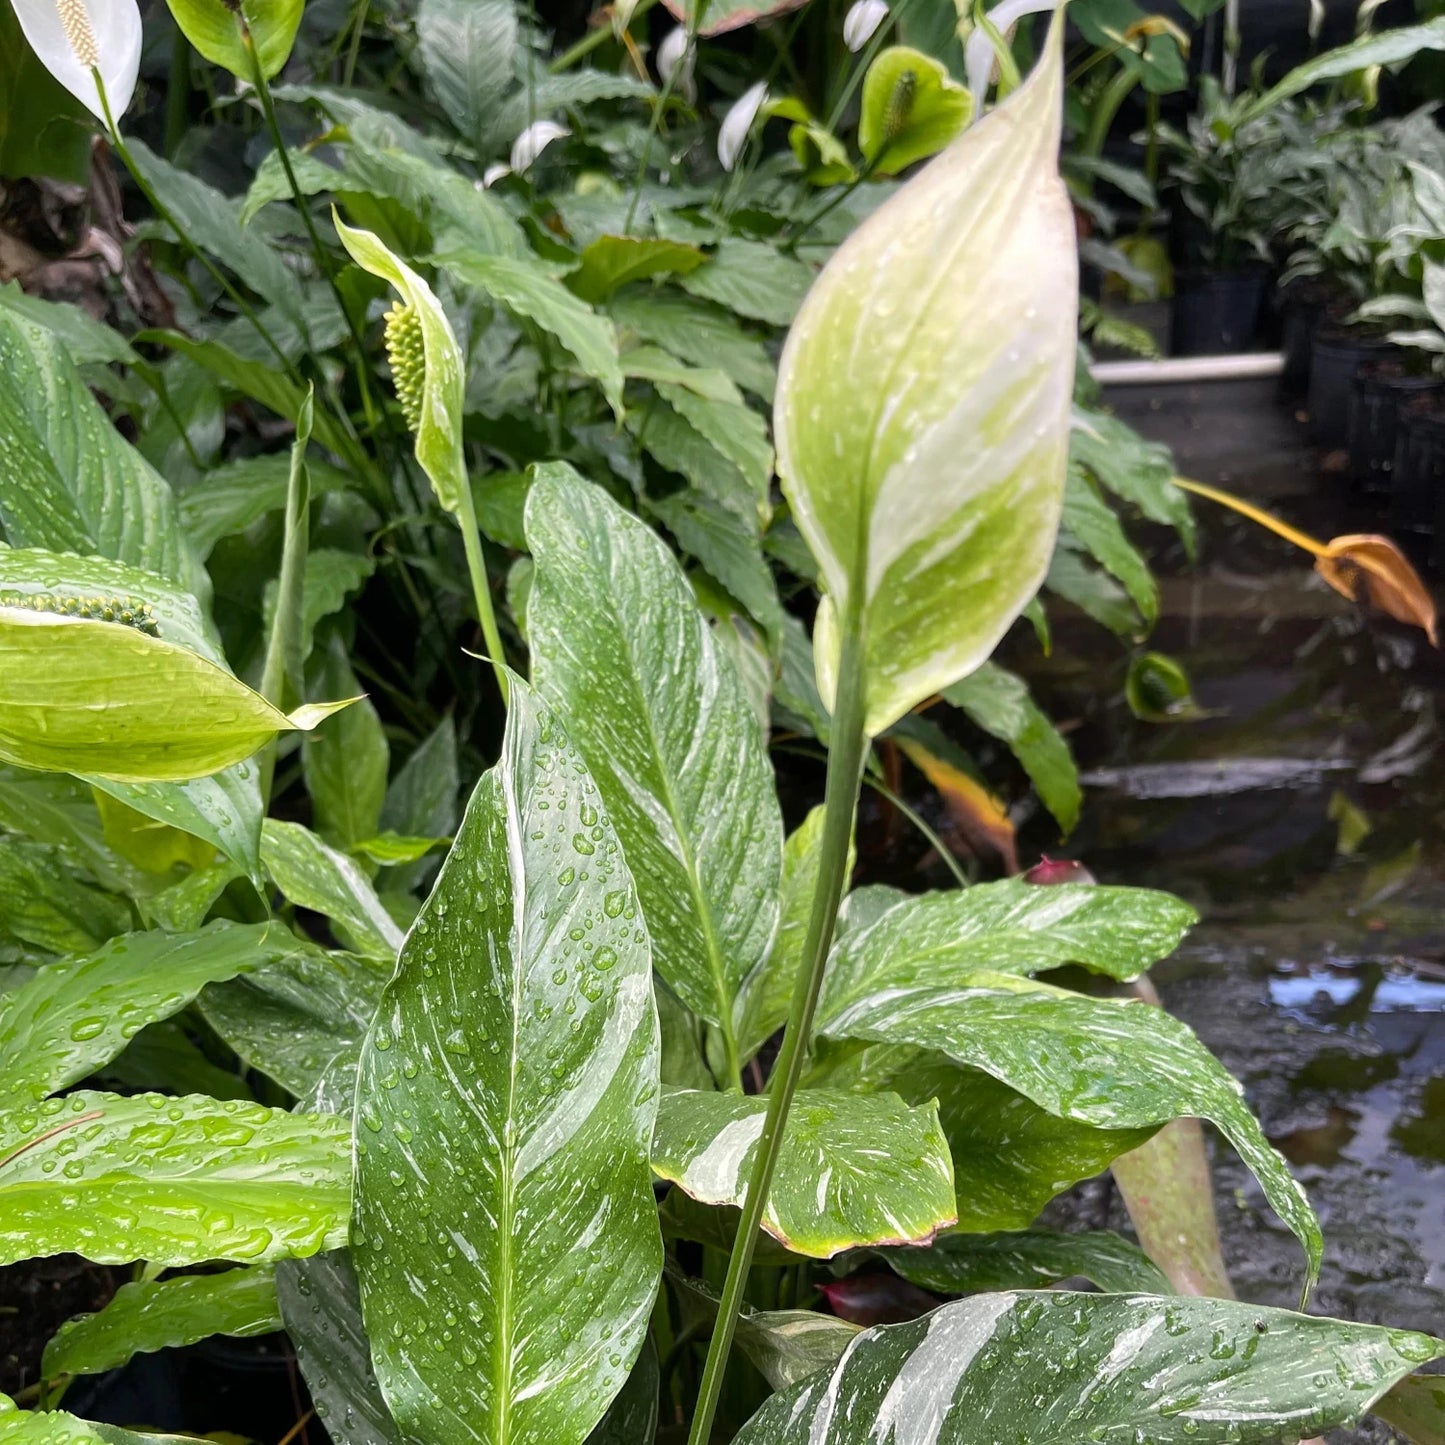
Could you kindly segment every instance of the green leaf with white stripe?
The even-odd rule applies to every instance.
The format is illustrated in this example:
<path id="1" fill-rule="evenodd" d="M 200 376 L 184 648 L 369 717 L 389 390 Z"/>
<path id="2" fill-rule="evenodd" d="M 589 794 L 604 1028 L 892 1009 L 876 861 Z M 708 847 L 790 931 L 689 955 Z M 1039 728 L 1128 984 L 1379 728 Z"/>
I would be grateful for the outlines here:
<path id="1" fill-rule="evenodd" d="M 1353 1423 L 1398 1380 L 1445 1349 L 1428 1336 L 1210 1299 L 1043 1291 L 980 1295 L 942 1308 L 914 1322 L 866 1330 L 831 1370 L 771 1399 L 738 1435 L 734 1445 L 855 1445 L 886 1440 L 915 1445 L 992 1445 L 1007 1438 L 1035 1445 L 1071 1445 L 1090 1440 L 1145 1440 L 1156 1445 L 1275 1445 Z"/>
<path id="2" fill-rule="evenodd" d="M 536 687 L 563 715 L 613 817 L 639 891 L 657 969 L 691 1010 L 722 1029 L 730 1069 L 737 1071 L 734 1010 L 743 981 L 768 953 L 777 916 L 783 830 L 770 768 L 754 714 L 733 662 L 719 646 L 677 562 L 651 530 L 579 477 L 539 476 L 528 498 L 525 527 L 536 566 L 527 613 Z"/>
<path id="3" fill-rule="evenodd" d="M 215 1335 L 247 1338 L 281 1329 L 273 1266 L 257 1266 L 213 1274 L 180 1276 L 158 1281 L 143 1280 L 123 1284 L 102 1310 L 75 1318 L 63 1325 L 46 1346 L 42 1364 L 43 1378 L 53 1381 L 64 1375 L 96 1374 L 120 1367 L 137 1354 L 186 1346 Z"/>
<path id="4" fill-rule="evenodd" d="M 659 1042 L 648 942 L 629 871 L 597 786 L 550 712 L 524 683 L 515 679 L 500 761 L 477 785 L 451 854 L 411 932 L 364 1047 L 357 1087 L 355 1262 L 377 1375 L 398 1426 L 410 1438 L 507 1445 L 581 1443 L 621 1388 L 643 1344 L 662 1266 L 662 1248 L 647 1155 L 657 1107 Z"/>
<path id="5" fill-rule="evenodd" d="M 1179 1116 L 1207 1119 L 1223 1132 L 1258 1179 L 1274 1210 L 1302 1243 L 1308 1257 L 1305 1295 L 1316 1280 L 1323 1247 L 1319 1223 L 1303 1192 L 1243 1101 L 1241 1088 L 1184 1024 L 1160 1009 L 1132 1001 L 1087 997 L 1002 973 L 960 970 L 952 981 L 928 981 L 879 973 L 872 994 L 822 1001 L 818 1030 L 829 1037 L 916 1045 L 993 1076 L 1052 1115 L 1104 1130 L 1153 1129 Z"/>
<path id="6" fill-rule="evenodd" d="M 822 691 L 832 697 L 842 632 L 860 632 L 866 662 L 868 731 L 877 734 L 929 695 L 977 668 L 1036 591 L 1049 564 L 1062 503 L 1075 353 L 1077 266 L 1073 214 L 1057 168 L 1061 107 L 1061 28 L 1056 26 L 1034 76 L 865 220 L 836 253 L 802 305 L 782 356 L 775 421 L 778 470 L 798 526 L 822 569 L 825 593 L 814 636 Z"/>
<path id="7" fill-rule="evenodd" d="M 346 1241 L 350 1211 L 350 1130 L 343 1122 L 327 1116 L 295 1114 L 242 1101 L 219 1101 L 203 1096 L 119 1095 L 79 1090 L 71 1095 L 0 1112 L 0 1264 L 69 1251 L 102 1264 L 127 1264 L 140 1259 L 171 1268 L 223 1259 L 254 1264 L 339 1246 Z"/>
<path id="8" fill-rule="evenodd" d="M 1171 894 L 1147 889 L 1070 884 L 1045 887 L 1010 879 L 960 890 L 935 892 L 902 898 L 862 928 L 852 929 L 834 945 L 820 1007 L 823 1018 L 878 990 L 953 984 L 975 969 L 1022 975 L 1075 963 L 1114 979 L 1129 980 L 1174 951 L 1198 916 L 1192 907 Z"/>
<path id="9" fill-rule="evenodd" d="M 207 984 L 230 978 L 245 970 L 281 961 L 302 948 L 280 923 L 245 926 L 220 921 L 199 932 L 177 935 L 154 931 L 126 934 L 112 940 L 95 952 L 49 964 L 22 986 L 0 997 L 0 1106 L 31 1104 L 80 1081 L 117 1057 L 142 1028 L 181 1011 Z"/>
<path id="10" fill-rule="evenodd" d="M 827 1259 L 853 1246 L 926 1241 L 956 1220 L 952 1162 L 934 1104 L 912 1109 L 895 1095 L 804 1089 L 795 1096 L 762 1227 L 793 1253 Z M 767 1098 L 690 1090 L 665 1091 L 659 1110 L 652 1151 L 652 1170 L 701 1202 L 717 1205 L 742 1205 L 767 1110 Z"/>

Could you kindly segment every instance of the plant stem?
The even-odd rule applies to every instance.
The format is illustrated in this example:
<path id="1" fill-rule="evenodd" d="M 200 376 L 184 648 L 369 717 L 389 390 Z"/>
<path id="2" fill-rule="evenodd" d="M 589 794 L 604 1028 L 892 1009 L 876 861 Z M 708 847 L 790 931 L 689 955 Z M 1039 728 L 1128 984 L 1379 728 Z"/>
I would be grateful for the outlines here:
<path id="1" fill-rule="evenodd" d="M 505 705 L 509 705 L 510 693 L 505 654 L 495 614 L 471 491 L 468 484 L 461 489 L 461 501 L 457 511 L 457 519 L 461 529 L 473 593 L 490 661 Z"/>
<path id="2" fill-rule="evenodd" d="M 614 33 L 610 24 L 603 24 L 597 26 L 550 63 L 549 73 L 556 74 L 565 72 L 607 41 Z M 629 27 L 639 19 L 656 4 L 658 0 L 638 0 L 629 20 Z"/>
<path id="3" fill-rule="evenodd" d="M 302 381 L 299 373 L 256 313 L 221 271 L 189 237 L 161 201 L 137 165 L 118 129 L 98 69 L 93 72 L 112 145 L 153 211 L 173 232 L 182 246 L 192 254 L 247 319 L 280 363 L 284 372 L 297 382 Z"/>
<path id="4" fill-rule="evenodd" d="M 862 629 L 856 613 L 845 619 L 825 795 L 825 812 L 819 858 L 819 870 L 810 923 L 781 1049 L 771 1079 L 767 1114 L 743 1205 L 689 1438 L 689 1445 L 708 1445 L 758 1233 L 791 1106 L 806 1058 L 808 1039 L 820 994 L 839 905 L 847 883 L 848 857 L 868 740 L 865 730 L 865 688 Z"/>
<path id="5" fill-rule="evenodd" d="M 1114 120 L 1125 99 L 1139 83 L 1137 77 L 1126 68 L 1121 68 L 1098 97 L 1085 135 L 1078 148 L 1082 155 L 1096 158 L 1101 155 Z"/>
<path id="6" fill-rule="evenodd" d="M 309 517 L 310 491 L 305 456 L 311 432 L 312 400 L 309 394 L 299 416 L 288 479 L 283 543 L 276 602 L 260 687 L 261 695 L 276 709 L 285 712 L 288 680 L 298 685 L 304 660 L 301 655 L 301 631 L 304 602 L 305 565 L 309 546 Z M 263 751 L 259 763 L 262 800 L 269 801 L 274 772 L 276 745 L 274 738 Z"/>

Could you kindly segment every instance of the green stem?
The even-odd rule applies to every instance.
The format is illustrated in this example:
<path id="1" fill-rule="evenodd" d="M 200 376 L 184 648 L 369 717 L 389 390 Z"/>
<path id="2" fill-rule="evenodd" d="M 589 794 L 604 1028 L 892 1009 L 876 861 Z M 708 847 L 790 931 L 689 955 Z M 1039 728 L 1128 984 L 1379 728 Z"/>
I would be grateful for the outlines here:
<path id="1" fill-rule="evenodd" d="M 1115 118 L 1124 101 L 1139 82 L 1136 76 L 1128 70 L 1122 68 L 1104 89 L 1096 102 L 1086 134 L 1079 148 L 1082 155 L 1096 158 L 1100 156 Z"/>
<path id="2" fill-rule="evenodd" d="M 305 197 L 301 191 L 275 110 L 273 98 L 257 52 L 249 25 L 242 16 L 240 20 L 241 38 L 250 63 L 252 82 L 260 99 L 266 124 L 280 160 L 296 208 L 303 222 L 317 265 L 327 282 L 347 327 L 357 362 L 357 371 L 362 403 L 370 430 L 375 433 L 378 426 L 378 410 L 373 399 L 369 377 L 370 373 L 364 342 L 356 322 L 340 290 L 337 273 L 331 253 L 323 244 Z"/>
<path id="3" fill-rule="evenodd" d="M 768 1196 L 792 1101 L 806 1060 L 808 1039 L 821 990 L 838 909 L 847 882 L 849 853 L 867 744 L 862 629 L 856 614 L 845 619 L 825 795 L 825 809 L 817 883 L 807 937 L 781 1049 L 770 1082 L 768 1108 L 743 1207 L 689 1437 L 689 1445 L 708 1445 L 765 1203 Z"/>
<path id="4" fill-rule="evenodd" d="M 509 705 L 510 693 L 504 648 L 497 623 L 470 486 L 462 487 L 457 517 L 461 529 L 474 598 L 488 654 L 505 705 Z"/>
<path id="5" fill-rule="evenodd" d="M 310 492 L 305 457 L 311 430 L 312 400 L 309 394 L 299 415 L 289 471 L 282 551 L 275 609 L 263 669 L 260 690 L 263 697 L 281 712 L 286 710 L 288 682 L 293 689 L 299 684 L 303 664 L 301 631 L 304 608 L 305 565 L 309 546 L 309 516 Z M 259 763 L 262 799 L 269 800 L 274 771 L 276 745 L 274 740 L 264 749 Z"/>
<path id="6" fill-rule="evenodd" d="M 185 249 L 191 253 L 251 324 L 277 359 L 288 376 L 299 383 L 302 379 L 296 369 L 254 310 L 221 271 L 189 237 L 161 201 L 135 162 L 119 131 L 98 69 L 93 69 L 93 74 L 102 105 L 105 122 L 113 147 L 154 212 L 171 230 Z"/>
<path id="7" fill-rule="evenodd" d="M 549 73 L 556 74 L 565 72 L 613 37 L 614 33 L 610 24 L 603 24 L 597 26 L 550 63 Z M 656 4 L 658 0 L 638 0 L 629 20 L 629 28 Z"/>

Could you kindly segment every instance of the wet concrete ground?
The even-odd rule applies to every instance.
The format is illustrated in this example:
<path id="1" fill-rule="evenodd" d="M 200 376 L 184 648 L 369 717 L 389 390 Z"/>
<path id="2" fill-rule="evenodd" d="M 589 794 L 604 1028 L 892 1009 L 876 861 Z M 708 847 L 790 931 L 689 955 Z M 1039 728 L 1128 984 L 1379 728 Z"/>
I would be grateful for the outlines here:
<path id="1" fill-rule="evenodd" d="M 1218 714 L 1201 722 L 1151 726 L 1133 719 L 1119 695 L 1127 652 L 1090 624 L 1069 625 L 1048 662 L 1030 672 L 1053 717 L 1074 721 L 1074 746 L 1091 779 L 1083 820 L 1067 851 L 1086 860 L 1102 881 L 1155 885 L 1189 897 L 1205 919 L 1184 950 L 1155 975 L 1168 1006 L 1188 1021 L 1242 1081 L 1269 1136 L 1293 1163 L 1322 1218 L 1328 1247 L 1314 1311 L 1445 1334 L 1445 757 L 1439 744 L 1445 661 L 1418 632 L 1361 613 L 1313 575 L 1306 554 L 1201 500 L 1201 551 L 1193 566 L 1162 532 L 1154 556 L 1163 576 L 1161 620 L 1148 645 L 1172 655 L 1190 671 L 1198 704 Z M 1108 400 L 1131 425 L 1174 448 L 1181 473 L 1237 491 L 1317 536 L 1386 530 L 1382 518 L 1350 498 L 1344 477 L 1324 471 L 1293 411 L 1276 400 L 1272 382 L 1118 390 Z M 1287 1306 L 1296 1302 L 1303 1256 L 1240 1164 L 1221 1146 L 1215 1174 L 1228 1261 L 1243 1298 Z M 1359 1441 L 1389 1438 L 1367 1430 L 1332 1438 Z"/>

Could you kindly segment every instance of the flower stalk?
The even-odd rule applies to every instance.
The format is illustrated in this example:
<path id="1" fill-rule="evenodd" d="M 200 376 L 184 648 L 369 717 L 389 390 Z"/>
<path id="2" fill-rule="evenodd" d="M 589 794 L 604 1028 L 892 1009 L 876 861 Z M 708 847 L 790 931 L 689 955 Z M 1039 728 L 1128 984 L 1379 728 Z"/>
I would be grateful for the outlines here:
<path id="1" fill-rule="evenodd" d="M 817 885 L 803 954 L 780 1051 L 769 1083 L 768 1108 L 751 1172 L 689 1436 L 689 1445 L 708 1445 L 764 1209 L 786 1129 L 789 1113 L 806 1061 L 811 1030 L 826 971 L 839 906 L 848 881 L 848 859 L 867 747 L 865 662 L 861 620 L 855 613 L 848 618 L 843 631 L 825 793 L 825 809 Z"/>

